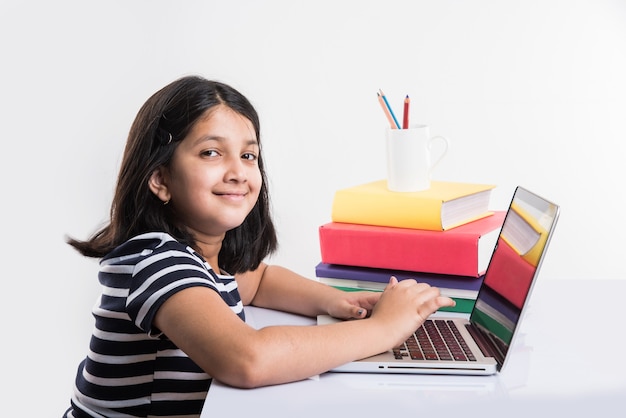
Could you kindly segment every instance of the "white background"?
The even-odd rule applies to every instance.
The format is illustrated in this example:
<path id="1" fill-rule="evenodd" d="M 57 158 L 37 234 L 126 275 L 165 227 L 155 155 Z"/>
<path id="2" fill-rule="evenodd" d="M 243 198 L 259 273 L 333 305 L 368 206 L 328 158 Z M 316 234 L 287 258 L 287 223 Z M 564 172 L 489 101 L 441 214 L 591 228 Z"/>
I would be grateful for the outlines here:
<path id="1" fill-rule="evenodd" d="M 2 391 L 2 404 L 24 407 L 24 416 L 59 416 L 67 405 L 76 365 L 86 352 L 92 321 L 90 309 L 98 293 L 96 261 L 82 258 L 63 242 L 66 234 L 85 239 L 106 219 L 126 135 L 137 110 L 152 93 L 182 75 L 198 74 L 232 84 L 250 99 L 259 111 L 273 207 L 281 248 L 272 260 L 311 277 L 319 260 L 317 227 L 329 221 L 334 190 L 385 177 L 383 132 L 387 123 L 375 97 L 382 88 L 399 114 L 405 94 L 412 98 L 412 121 L 430 125 L 432 134 L 446 135 L 452 147 L 434 174 L 435 179 L 497 184 L 492 197 L 492 209 L 504 209 L 516 185 L 520 184 L 562 205 L 562 215 L 541 276 L 553 278 L 623 278 L 624 192 L 626 137 L 626 1 L 611 0 L 475 0 L 169 1 L 1 1 L 0 6 L 0 87 L 2 218 L 2 358 L 10 369 L 2 374 L 10 392 Z"/>

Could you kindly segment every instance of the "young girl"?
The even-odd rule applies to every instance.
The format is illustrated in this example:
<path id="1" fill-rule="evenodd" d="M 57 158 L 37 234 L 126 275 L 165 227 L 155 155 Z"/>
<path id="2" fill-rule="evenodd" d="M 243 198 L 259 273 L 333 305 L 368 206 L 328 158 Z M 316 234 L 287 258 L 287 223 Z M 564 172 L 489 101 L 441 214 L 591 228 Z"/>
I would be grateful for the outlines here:
<path id="1" fill-rule="evenodd" d="M 380 353 L 405 340 L 434 311 L 455 302 L 439 295 L 438 289 L 409 280 L 391 279 L 384 292 L 344 292 L 262 261 L 276 248 L 275 230 L 270 216 L 267 185 L 261 151 L 259 118 L 246 97 L 227 85 L 192 76 L 176 80 L 150 97 L 138 113 L 129 134 L 111 208 L 110 223 L 85 242 L 70 238 L 68 242 L 84 256 L 101 258 L 99 278 L 103 291 L 93 311 L 95 326 L 86 359 L 79 365 L 74 392 L 66 417 L 94 417 L 199 416 L 212 378 L 234 386 L 248 388 L 300 380 L 323 372 L 348 361 Z M 255 330 L 244 322 L 244 304 L 308 315 L 328 314 L 343 319 L 359 319 L 322 326 L 276 326 Z"/>

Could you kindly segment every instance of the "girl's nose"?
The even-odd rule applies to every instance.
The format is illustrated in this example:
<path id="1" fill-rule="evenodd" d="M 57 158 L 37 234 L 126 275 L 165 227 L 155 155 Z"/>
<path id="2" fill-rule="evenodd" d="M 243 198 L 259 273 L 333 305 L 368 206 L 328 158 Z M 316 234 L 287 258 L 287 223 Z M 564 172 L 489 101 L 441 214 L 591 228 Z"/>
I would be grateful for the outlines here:
<path id="1" fill-rule="evenodd" d="M 236 181 L 238 182 L 245 181 L 246 176 L 243 162 L 239 156 L 228 158 L 226 170 L 225 175 L 225 181 Z"/>

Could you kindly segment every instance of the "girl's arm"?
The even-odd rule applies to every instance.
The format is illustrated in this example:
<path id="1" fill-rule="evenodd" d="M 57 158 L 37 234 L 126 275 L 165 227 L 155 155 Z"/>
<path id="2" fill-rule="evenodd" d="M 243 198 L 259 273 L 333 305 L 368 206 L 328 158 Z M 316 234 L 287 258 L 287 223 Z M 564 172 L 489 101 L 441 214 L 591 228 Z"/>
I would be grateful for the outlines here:
<path id="1" fill-rule="evenodd" d="M 249 388 L 300 380 L 326 371 L 341 364 L 388 350 L 407 338 L 432 313 L 441 307 L 451 305 L 453 301 L 439 295 L 438 290 L 425 284 L 419 284 L 412 280 L 397 281 L 392 279 L 377 303 L 370 317 L 321 326 L 271 326 L 256 330 L 241 320 L 223 301 L 216 291 L 203 287 L 194 287 L 182 290 L 168 299 L 157 312 L 154 325 L 159 329 L 204 370 L 211 376 L 229 385 Z M 309 314 L 322 309 L 318 306 L 326 290 L 302 283 L 306 288 L 301 292 L 290 285 L 276 285 L 271 274 L 268 283 L 260 284 L 256 297 L 270 305 L 291 308 L 297 307 L 294 300 L 282 301 L 283 295 L 287 300 L 295 295 L 304 306 L 302 310 Z M 311 302 L 305 300 L 304 293 L 312 291 Z M 271 295 L 263 293 L 267 290 L 277 291 Z"/>
<path id="2" fill-rule="evenodd" d="M 242 300 L 245 305 L 251 305 L 279 310 L 313 317 L 319 314 L 328 314 L 340 318 L 364 318 L 370 312 L 380 297 L 380 292 L 345 292 L 332 287 L 304 277 L 292 271 L 282 267 L 263 263 L 255 270 L 236 276 Z"/>

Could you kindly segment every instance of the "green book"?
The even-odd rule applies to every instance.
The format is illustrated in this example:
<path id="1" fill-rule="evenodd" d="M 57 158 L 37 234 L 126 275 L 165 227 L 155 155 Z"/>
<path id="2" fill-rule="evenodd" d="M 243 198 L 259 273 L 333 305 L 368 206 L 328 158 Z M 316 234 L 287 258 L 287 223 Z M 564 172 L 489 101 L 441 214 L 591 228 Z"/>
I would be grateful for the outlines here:
<path id="1" fill-rule="evenodd" d="M 439 309 L 439 311 L 446 312 L 465 313 L 470 314 L 475 304 L 475 299 L 467 299 L 463 298 L 451 297 L 456 302 L 456 306 L 452 307 L 444 307 Z M 380 290 L 367 289 L 350 287 L 342 286 L 332 286 L 340 290 L 349 292 L 358 291 L 369 291 L 380 292 Z"/>

